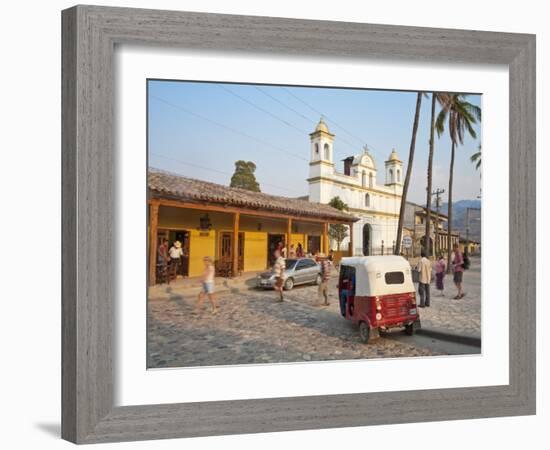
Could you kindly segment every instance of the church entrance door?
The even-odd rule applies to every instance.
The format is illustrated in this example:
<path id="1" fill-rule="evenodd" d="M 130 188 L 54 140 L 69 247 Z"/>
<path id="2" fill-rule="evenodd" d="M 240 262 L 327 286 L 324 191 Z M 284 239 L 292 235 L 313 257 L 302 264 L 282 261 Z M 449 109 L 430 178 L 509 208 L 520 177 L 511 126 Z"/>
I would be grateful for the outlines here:
<path id="1" fill-rule="evenodd" d="M 371 253 L 371 243 L 372 229 L 370 224 L 365 224 L 363 227 L 363 255 L 368 257 Z"/>

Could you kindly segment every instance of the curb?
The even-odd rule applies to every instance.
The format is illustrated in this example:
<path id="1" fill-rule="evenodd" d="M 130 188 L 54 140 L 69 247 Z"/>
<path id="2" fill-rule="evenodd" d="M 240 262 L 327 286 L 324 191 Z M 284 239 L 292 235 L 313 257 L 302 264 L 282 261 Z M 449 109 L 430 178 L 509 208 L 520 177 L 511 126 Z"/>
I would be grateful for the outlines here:
<path id="1" fill-rule="evenodd" d="M 421 328 L 415 331 L 418 334 L 439 339 L 471 346 L 480 347 L 481 349 L 481 338 L 479 337 L 468 335 L 461 335 L 444 331 L 432 329 Z"/>

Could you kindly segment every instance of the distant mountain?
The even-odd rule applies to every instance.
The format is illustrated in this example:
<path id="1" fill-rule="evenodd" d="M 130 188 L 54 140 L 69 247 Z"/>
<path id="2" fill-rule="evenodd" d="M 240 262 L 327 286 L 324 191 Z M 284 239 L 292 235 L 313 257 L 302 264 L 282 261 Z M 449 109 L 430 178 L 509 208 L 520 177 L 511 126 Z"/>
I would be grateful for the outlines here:
<path id="1" fill-rule="evenodd" d="M 461 237 L 466 237 L 466 231 L 467 223 L 466 225 L 467 208 L 472 208 L 481 209 L 481 201 L 477 199 L 473 200 L 460 200 L 453 203 L 453 207 L 452 230 L 460 233 Z M 470 232 L 469 233 L 470 239 L 475 240 L 479 242 L 481 239 L 481 211 L 475 210 L 470 210 L 469 223 Z M 447 203 L 442 203 L 441 212 L 447 215 Z"/>

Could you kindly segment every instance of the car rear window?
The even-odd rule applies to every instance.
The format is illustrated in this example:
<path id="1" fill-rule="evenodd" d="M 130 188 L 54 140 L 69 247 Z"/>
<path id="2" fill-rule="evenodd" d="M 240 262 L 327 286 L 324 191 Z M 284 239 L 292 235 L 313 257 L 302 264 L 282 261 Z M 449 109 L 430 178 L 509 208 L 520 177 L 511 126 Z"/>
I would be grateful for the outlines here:
<path id="1" fill-rule="evenodd" d="M 385 280 L 386 284 L 403 284 L 404 282 L 404 273 L 400 271 L 396 271 L 394 272 L 389 272 L 385 273 Z"/>

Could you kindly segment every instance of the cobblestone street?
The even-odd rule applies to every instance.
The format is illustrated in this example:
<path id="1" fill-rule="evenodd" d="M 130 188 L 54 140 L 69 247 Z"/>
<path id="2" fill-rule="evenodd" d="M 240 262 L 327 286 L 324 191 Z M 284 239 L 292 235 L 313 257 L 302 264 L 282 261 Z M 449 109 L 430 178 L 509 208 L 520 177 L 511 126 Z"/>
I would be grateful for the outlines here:
<path id="1" fill-rule="evenodd" d="M 479 257 L 471 257 L 471 268 L 464 272 L 463 282 L 465 297 L 459 300 L 452 299 L 456 294 L 456 288 L 453 283 L 452 273 L 446 276 L 444 284 L 445 289 L 442 296 L 436 291 L 434 282 L 431 286 L 431 307 L 421 310 L 422 327 L 456 334 L 481 338 L 481 270 Z"/>
<path id="2" fill-rule="evenodd" d="M 196 294 L 182 284 L 156 287 L 152 293 L 149 303 L 148 344 L 148 367 L 170 367 L 287 362 L 418 356 L 440 354 L 425 346 L 416 345 L 413 337 L 406 341 L 382 337 L 366 345 L 361 342 L 356 328 L 340 316 L 338 306 L 335 275 L 331 281 L 330 307 L 317 306 L 317 286 L 301 286 L 285 293 L 285 303 L 277 303 L 275 292 L 249 289 L 244 285 L 218 294 L 219 312 L 212 316 L 207 300 L 202 311 L 195 313 Z M 479 334 L 480 314 L 479 289 L 479 264 L 474 263 L 465 276 L 467 297 L 462 300 L 452 300 L 453 293 L 452 276 L 447 276 L 445 297 L 433 296 L 432 306 L 421 311 L 422 326 L 458 333 Z"/>

